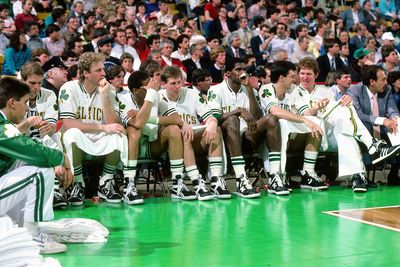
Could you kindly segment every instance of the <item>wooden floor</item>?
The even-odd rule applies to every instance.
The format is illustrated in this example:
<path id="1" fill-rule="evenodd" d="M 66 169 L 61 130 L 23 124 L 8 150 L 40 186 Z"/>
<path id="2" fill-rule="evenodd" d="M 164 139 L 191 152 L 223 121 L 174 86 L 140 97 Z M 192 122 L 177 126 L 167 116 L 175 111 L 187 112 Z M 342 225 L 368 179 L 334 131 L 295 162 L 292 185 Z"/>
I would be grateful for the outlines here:
<path id="1" fill-rule="evenodd" d="M 98 220 L 111 231 L 107 244 L 70 244 L 66 253 L 55 256 L 63 266 L 82 267 L 167 266 L 232 267 L 236 266 L 319 267 L 334 267 L 338 266 L 353 267 L 400 267 L 400 234 L 398 230 L 400 195 L 400 187 L 381 186 L 364 194 L 353 193 L 351 189 L 335 186 L 326 191 L 317 192 L 295 189 L 290 196 L 277 196 L 268 194 L 263 190 L 261 199 L 247 200 L 234 196 L 231 200 L 194 201 L 175 201 L 168 198 L 160 198 L 146 199 L 142 206 L 112 205 L 103 202 L 96 204 L 89 201 L 85 202 L 85 207 L 65 210 L 56 212 L 56 219 L 67 217 L 83 217 Z M 386 221 L 389 226 L 375 227 Z M 369 218 L 371 224 L 363 223 Z M 349 221 L 350 216 L 356 218 Z"/>
<path id="2" fill-rule="evenodd" d="M 328 214 L 343 218 L 352 220 L 391 230 L 400 232 L 400 206 L 394 206 L 392 207 L 382 207 L 361 209 L 336 211 L 326 212 Z"/>

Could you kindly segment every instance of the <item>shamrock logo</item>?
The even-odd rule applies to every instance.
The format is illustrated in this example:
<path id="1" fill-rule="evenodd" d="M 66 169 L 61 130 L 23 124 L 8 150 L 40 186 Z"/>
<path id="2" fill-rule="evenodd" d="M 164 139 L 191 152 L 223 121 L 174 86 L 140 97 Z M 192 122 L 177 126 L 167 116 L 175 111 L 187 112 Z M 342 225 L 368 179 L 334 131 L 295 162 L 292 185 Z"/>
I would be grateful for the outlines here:
<path id="1" fill-rule="evenodd" d="M 263 90 L 262 98 L 263 96 L 263 98 L 272 96 L 271 91 L 270 93 L 268 88 L 267 88 Z"/>
<path id="2" fill-rule="evenodd" d="M 210 101 L 214 99 L 216 99 L 216 94 L 211 91 L 209 91 L 208 97 L 208 101 Z"/>
<path id="3" fill-rule="evenodd" d="M 59 98 L 61 102 L 68 100 L 69 96 L 66 92 L 66 89 L 63 89 L 60 93 L 60 94 Z"/>
<path id="4" fill-rule="evenodd" d="M 199 102 L 203 104 L 205 103 L 205 102 L 204 98 L 203 98 L 201 93 L 199 93 Z"/>
<path id="5" fill-rule="evenodd" d="M 59 107 L 57 103 L 56 102 L 53 106 L 54 110 L 57 111 L 59 110 Z"/>
<path id="6" fill-rule="evenodd" d="M 300 98 L 301 97 L 303 97 L 303 92 L 302 94 L 301 90 L 298 90 Z"/>
<path id="7" fill-rule="evenodd" d="M 124 110 L 126 107 L 126 105 L 121 102 L 119 102 L 119 108 L 120 110 Z"/>

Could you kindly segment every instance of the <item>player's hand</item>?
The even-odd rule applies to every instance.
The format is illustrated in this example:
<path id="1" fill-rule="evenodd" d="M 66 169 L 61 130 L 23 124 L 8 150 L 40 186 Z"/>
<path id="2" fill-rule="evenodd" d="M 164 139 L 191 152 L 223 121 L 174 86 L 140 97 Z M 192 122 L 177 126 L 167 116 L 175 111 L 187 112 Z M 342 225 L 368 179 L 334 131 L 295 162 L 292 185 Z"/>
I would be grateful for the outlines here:
<path id="1" fill-rule="evenodd" d="M 183 141 L 186 143 L 194 141 L 193 140 L 193 130 L 191 126 L 185 122 L 184 121 L 182 128 L 181 127 L 181 132 L 183 137 Z"/>
<path id="2" fill-rule="evenodd" d="M 26 120 L 30 127 L 39 128 L 40 128 L 41 125 L 40 125 L 42 121 L 42 118 L 39 116 L 33 116 L 26 119 Z"/>
<path id="3" fill-rule="evenodd" d="M 127 116 L 128 118 L 132 118 L 136 117 L 136 116 L 138 112 L 138 111 L 132 109 L 127 112 Z"/>
<path id="4" fill-rule="evenodd" d="M 391 133 L 397 133 L 397 120 L 395 119 L 385 119 L 384 121 L 384 125 L 388 130 Z"/>
<path id="5" fill-rule="evenodd" d="M 109 90 L 110 90 L 111 86 L 109 82 L 104 78 L 100 80 L 98 84 L 99 87 L 98 88 L 99 93 L 103 95 L 107 95 Z"/>
<path id="6" fill-rule="evenodd" d="M 314 103 L 313 108 L 315 108 L 319 110 L 323 109 L 324 108 L 329 104 L 329 99 L 325 98 L 320 100 L 319 100 Z"/>
<path id="7" fill-rule="evenodd" d="M 304 118 L 305 119 L 304 123 L 311 131 L 311 135 L 315 138 L 323 135 L 323 132 L 321 128 L 315 123 L 308 119 Z"/>
<path id="8" fill-rule="evenodd" d="M 218 133 L 217 132 L 217 128 L 218 126 L 216 122 L 214 121 L 210 121 L 207 125 L 207 126 L 202 136 L 203 137 L 205 137 L 205 140 L 207 145 L 212 143 L 213 142 L 215 138 Z"/>
<path id="9" fill-rule="evenodd" d="M 55 133 L 57 128 L 55 124 L 49 122 L 44 120 L 40 124 L 39 132 L 42 138 L 43 137 L 46 135 L 50 135 L 49 136 Z"/>
<path id="10" fill-rule="evenodd" d="M 348 106 L 352 103 L 352 99 L 351 96 L 347 95 L 344 95 L 341 99 L 341 105 L 344 106 Z"/>
<path id="11" fill-rule="evenodd" d="M 255 131 L 256 129 L 256 122 L 252 115 L 251 114 L 248 110 L 242 108 L 240 112 L 240 116 L 246 121 L 248 128 L 249 131 Z"/>
<path id="12" fill-rule="evenodd" d="M 160 89 L 160 81 L 152 77 L 151 79 L 150 77 L 149 83 L 148 83 L 146 87 L 145 85 L 146 90 L 148 88 L 153 89 L 157 91 Z"/>
<path id="13" fill-rule="evenodd" d="M 112 124 L 103 125 L 103 131 L 110 134 L 119 134 L 121 137 L 124 134 L 126 134 L 125 128 L 120 124 L 116 123 L 110 123 Z"/>
<path id="14" fill-rule="evenodd" d="M 64 161 L 62 166 L 58 166 L 54 168 L 55 173 L 56 177 L 59 181 L 61 185 L 62 185 L 64 189 L 69 187 L 73 182 L 74 180 L 74 176 L 72 172 L 70 162 L 66 154 L 64 154 Z"/>

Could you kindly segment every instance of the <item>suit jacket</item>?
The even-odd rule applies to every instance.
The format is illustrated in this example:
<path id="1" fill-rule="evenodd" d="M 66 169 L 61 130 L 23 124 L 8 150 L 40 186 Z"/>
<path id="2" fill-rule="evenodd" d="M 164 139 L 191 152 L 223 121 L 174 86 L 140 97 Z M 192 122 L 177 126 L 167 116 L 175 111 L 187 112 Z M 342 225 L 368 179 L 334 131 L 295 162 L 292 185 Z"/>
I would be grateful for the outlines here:
<path id="1" fill-rule="evenodd" d="M 377 117 L 372 115 L 371 102 L 367 90 L 369 89 L 361 83 L 350 87 L 347 93 L 353 98 L 353 105 L 357 112 L 358 116 L 370 133 L 372 133 L 373 129 L 374 123 Z M 396 105 L 396 103 L 392 94 L 387 87 L 384 92 L 378 94 L 379 117 L 391 118 L 394 116 L 399 116 L 399 111 Z M 381 126 L 381 134 L 386 134 L 387 132 L 386 127 Z"/>
<path id="2" fill-rule="evenodd" d="M 318 82 L 325 82 L 329 72 L 332 71 L 331 67 L 331 63 L 329 59 L 327 54 L 320 56 L 317 59 L 318 64 L 320 71 L 320 72 L 316 80 Z M 343 68 L 343 64 L 339 57 L 336 56 L 335 59 L 336 70 L 338 70 L 341 68 Z"/>
<path id="3" fill-rule="evenodd" d="M 213 33 L 219 39 L 221 40 L 225 37 L 221 34 L 222 28 L 222 26 L 220 20 L 217 18 L 212 21 L 210 27 L 210 33 Z M 230 32 L 232 32 L 237 29 L 236 28 L 234 24 L 229 17 L 228 19 L 227 17 L 227 22 L 228 28 Z"/>
<path id="4" fill-rule="evenodd" d="M 350 30 L 355 23 L 354 22 L 352 11 L 352 9 L 350 9 L 345 11 L 339 16 L 343 19 L 345 26 L 345 28 L 348 30 Z M 365 19 L 362 11 L 360 10 L 358 13 L 359 22 L 363 24 Z"/>
<path id="5" fill-rule="evenodd" d="M 187 82 L 192 82 L 192 75 L 195 70 L 198 69 L 197 65 L 195 63 L 192 59 L 193 58 L 190 58 L 183 61 L 182 62 L 182 63 L 185 67 L 187 71 Z M 200 60 L 201 69 L 206 69 L 206 65 Z"/>
<path id="6" fill-rule="evenodd" d="M 256 59 L 256 63 L 257 65 L 261 65 L 268 62 L 266 61 L 268 60 L 264 60 L 263 57 L 264 52 L 260 51 L 260 45 L 264 42 L 258 34 L 257 36 L 255 36 L 251 39 L 250 44 L 252 52 Z"/>
<path id="7" fill-rule="evenodd" d="M 365 37 L 364 37 L 360 39 L 358 35 L 355 35 L 355 36 L 351 38 L 349 42 L 350 54 L 353 55 L 356 50 L 364 46 L 365 44 Z"/>
<path id="8" fill-rule="evenodd" d="M 83 46 L 83 52 L 95 52 L 92 42 L 90 42 L 86 44 Z"/>
<path id="9" fill-rule="evenodd" d="M 226 58 L 227 60 L 231 60 L 236 58 L 233 50 L 231 46 L 228 46 L 225 51 L 226 51 Z M 240 48 L 238 49 L 239 51 L 239 58 L 242 60 L 246 60 L 246 51 L 244 49 Z"/>
<path id="10" fill-rule="evenodd" d="M 363 9 L 362 12 L 362 13 L 364 17 L 364 23 L 369 31 L 371 32 L 374 29 L 376 29 L 376 25 L 374 26 L 369 23 L 373 22 L 377 22 L 380 18 L 380 16 L 375 10 L 371 10 L 371 12 L 375 17 L 375 18 L 368 12 L 367 11 Z"/>

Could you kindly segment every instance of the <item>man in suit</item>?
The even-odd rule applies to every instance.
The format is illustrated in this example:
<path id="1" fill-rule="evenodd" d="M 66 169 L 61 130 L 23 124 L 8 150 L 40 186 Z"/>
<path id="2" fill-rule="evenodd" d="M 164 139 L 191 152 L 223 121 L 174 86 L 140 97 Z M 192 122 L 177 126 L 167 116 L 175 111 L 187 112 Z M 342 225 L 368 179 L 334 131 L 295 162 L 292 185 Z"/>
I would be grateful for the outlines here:
<path id="1" fill-rule="evenodd" d="M 210 26 L 210 33 L 214 33 L 217 34 L 219 39 L 221 40 L 230 33 L 237 29 L 231 19 L 227 16 L 227 11 L 225 7 L 220 7 L 218 10 L 218 18 L 214 19 L 212 22 Z"/>
<path id="2" fill-rule="evenodd" d="M 318 57 L 317 60 L 320 71 L 316 80 L 318 82 L 325 82 L 326 79 L 329 72 L 332 71 L 338 70 L 341 65 L 342 67 L 341 59 L 337 56 L 339 52 L 339 45 L 337 40 L 333 39 L 327 39 L 325 42 L 325 47 L 328 52 L 324 55 Z"/>
<path id="3" fill-rule="evenodd" d="M 363 6 L 362 13 L 364 17 L 364 22 L 367 27 L 368 31 L 373 32 L 376 30 L 378 20 L 380 19 L 380 15 L 373 9 L 372 8 L 372 2 L 371 0 L 367 0 L 363 2 Z"/>
<path id="4" fill-rule="evenodd" d="M 241 41 L 240 46 L 240 48 L 244 49 L 248 49 L 250 46 L 250 41 L 252 37 L 252 33 L 250 29 L 248 27 L 248 19 L 245 17 L 243 17 L 239 19 L 239 29 L 233 32 L 232 33 L 232 34 L 236 33 L 238 34 Z"/>
<path id="5" fill-rule="evenodd" d="M 93 38 L 92 40 L 83 46 L 83 52 L 98 52 L 97 47 L 98 46 L 97 44 L 98 40 L 102 39 L 102 38 L 107 36 L 108 34 L 107 30 L 104 28 L 99 28 L 94 31 Z"/>
<path id="6" fill-rule="evenodd" d="M 360 24 L 364 24 L 364 20 L 365 20 L 363 13 L 361 12 L 361 8 L 360 1 L 356 0 L 357 1 L 353 1 L 351 8 L 351 9 L 345 11 L 341 14 L 341 18 L 342 18 L 345 24 L 345 28 L 349 31 L 355 31 L 356 27 Z"/>
<path id="7" fill-rule="evenodd" d="M 397 132 L 399 112 L 396 105 L 393 95 L 387 87 L 386 73 L 381 67 L 374 65 L 363 68 L 362 77 L 362 84 L 358 84 L 353 86 L 348 90 L 348 94 L 353 98 L 353 105 L 356 110 L 359 117 L 371 134 L 375 137 L 381 137 L 386 140 L 388 139 L 387 134 L 389 132 L 393 133 Z M 398 176 L 398 158 L 395 164 L 391 164 L 391 170 L 388 179 L 389 183 L 399 179 Z"/>
<path id="8" fill-rule="evenodd" d="M 234 61 L 240 59 L 243 61 L 245 61 L 246 57 L 246 52 L 244 49 L 240 48 L 241 42 L 240 36 L 236 33 L 232 33 L 231 35 L 230 33 L 228 40 L 228 44 L 229 44 L 226 49 L 226 59 L 228 60 L 232 60 Z"/>
<path id="9" fill-rule="evenodd" d="M 349 42 L 350 48 L 350 53 L 351 55 L 358 49 L 365 46 L 365 37 L 367 33 L 367 29 L 365 25 L 363 24 L 361 24 L 356 27 L 357 33 L 354 37 L 351 38 Z"/>
<path id="10" fill-rule="evenodd" d="M 251 49 L 253 54 L 256 58 L 256 64 L 259 65 L 266 65 L 264 64 L 268 62 L 268 54 L 267 49 L 270 42 L 274 37 L 275 36 L 269 33 L 269 29 L 267 25 L 261 25 L 260 28 L 259 34 L 253 37 L 250 42 Z"/>
<path id="11" fill-rule="evenodd" d="M 187 73 L 187 82 L 192 82 L 192 76 L 193 72 L 197 69 L 206 69 L 206 64 L 203 63 L 201 59 L 203 58 L 204 52 L 204 51 L 201 44 L 192 44 L 189 49 L 189 53 L 192 57 L 181 62 L 185 66 Z"/>

